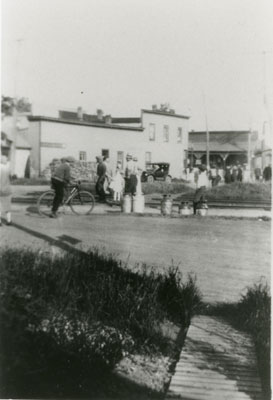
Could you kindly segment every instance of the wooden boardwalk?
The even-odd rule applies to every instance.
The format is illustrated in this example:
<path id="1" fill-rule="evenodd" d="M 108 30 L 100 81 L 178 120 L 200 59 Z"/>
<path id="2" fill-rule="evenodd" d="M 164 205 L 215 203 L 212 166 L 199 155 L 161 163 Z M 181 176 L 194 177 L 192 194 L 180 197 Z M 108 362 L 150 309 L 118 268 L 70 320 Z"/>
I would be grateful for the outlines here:
<path id="1" fill-rule="evenodd" d="M 263 400 L 260 380 L 257 370 L 255 350 L 252 342 L 249 336 L 236 330 L 224 321 L 219 318 L 206 316 L 198 316 L 193 318 L 191 325 L 188 331 L 187 337 L 168 391 L 165 399 L 202 400 Z"/>

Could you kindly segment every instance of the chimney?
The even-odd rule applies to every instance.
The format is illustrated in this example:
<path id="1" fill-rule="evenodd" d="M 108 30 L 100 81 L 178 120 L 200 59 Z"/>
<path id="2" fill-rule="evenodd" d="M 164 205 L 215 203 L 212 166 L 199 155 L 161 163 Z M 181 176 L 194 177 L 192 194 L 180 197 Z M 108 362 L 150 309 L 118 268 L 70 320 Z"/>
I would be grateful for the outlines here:
<path id="1" fill-rule="evenodd" d="M 82 107 L 78 107 L 77 110 L 77 117 L 79 120 L 83 120 L 83 111 Z"/>
<path id="2" fill-rule="evenodd" d="M 155 104 L 152 105 L 152 110 L 155 111 L 157 110 L 157 105 Z"/>
<path id="3" fill-rule="evenodd" d="M 105 123 L 107 124 L 111 124 L 112 123 L 112 119 L 111 115 L 106 115 L 105 118 Z"/>
<path id="4" fill-rule="evenodd" d="M 97 109 L 97 119 L 100 121 L 104 120 L 103 119 L 103 110 L 99 109 Z"/>

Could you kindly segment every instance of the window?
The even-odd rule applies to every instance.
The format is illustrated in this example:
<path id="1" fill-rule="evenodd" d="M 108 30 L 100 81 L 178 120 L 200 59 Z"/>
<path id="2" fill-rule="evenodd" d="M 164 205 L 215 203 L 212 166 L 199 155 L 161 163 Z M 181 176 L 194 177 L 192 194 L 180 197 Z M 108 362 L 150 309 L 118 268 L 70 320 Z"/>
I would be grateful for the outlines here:
<path id="1" fill-rule="evenodd" d="M 121 168 L 123 169 L 124 163 L 124 152 L 122 151 L 118 151 L 117 154 L 117 163 L 120 163 L 121 164 Z"/>
<path id="2" fill-rule="evenodd" d="M 169 126 L 165 125 L 164 124 L 163 133 L 163 141 L 165 142 L 169 142 Z"/>
<path id="3" fill-rule="evenodd" d="M 109 158 L 109 149 L 102 149 L 102 152 L 101 152 L 103 159 L 104 157 Z"/>
<path id="4" fill-rule="evenodd" d="M 79 154 L 79 160 L 82 161 L 87 161 L 87 155 L 86 151 L 80 151 Z"/>
<path id="5" fill-rule="evenodd" d="M 180 127 L 178 127 L 177 136 L 177 141 L 178 143 L 182 143 L 182 128 Z"/>
<path id="6" fill-rule="evenodd" d="M 147 165 L 147 164 L 152 162 L 152 156 L 151 152 L 146 152 L 145 155 L 145 165 Z"/>
<path id="7" fill-rule="evenodd" d="M 151 123 L 149 125 L 149 140 L 151 141 L 155 141 L 155 135 L 156 133 L 155 124 Z"/>

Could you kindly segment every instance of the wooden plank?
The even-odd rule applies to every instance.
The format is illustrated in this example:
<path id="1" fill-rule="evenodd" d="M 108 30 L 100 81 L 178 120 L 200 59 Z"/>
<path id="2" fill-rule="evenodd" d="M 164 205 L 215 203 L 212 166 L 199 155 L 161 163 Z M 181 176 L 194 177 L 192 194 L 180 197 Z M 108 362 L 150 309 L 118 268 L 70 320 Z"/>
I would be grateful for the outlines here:
<path id="1" fill-rule="evenodd" d="M 253 344 L 249 335 L 236 330 L 220 318 L 205 316 L 199 316 L 194 318 L 188 332 L 186 340 L 167 393 L 166 399 L 177 398 L 188 400 L 255 400 L 262 399 L 261 383 L 257 371 L 256 358 Z"/>

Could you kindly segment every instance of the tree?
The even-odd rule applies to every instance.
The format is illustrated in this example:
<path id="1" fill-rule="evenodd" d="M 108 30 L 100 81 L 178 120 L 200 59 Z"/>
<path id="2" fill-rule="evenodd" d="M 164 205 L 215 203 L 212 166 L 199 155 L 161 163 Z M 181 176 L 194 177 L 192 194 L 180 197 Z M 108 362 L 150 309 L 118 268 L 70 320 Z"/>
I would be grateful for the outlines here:
<path id="1" fill-rule="evenodd" d="M 11 97 L 2 95 L 1 107 L 1 111 L 4 115 L 9 116 L 13 114 L 14 107 L 19 113 L 31 113 L 32 109 L 32 106 L 28 99 L 24 97 L 17 99 L 15 99 Z"/>

